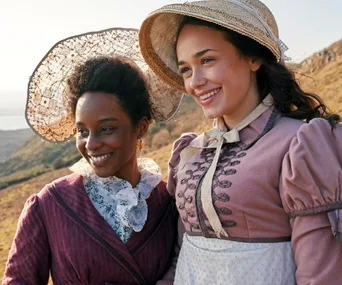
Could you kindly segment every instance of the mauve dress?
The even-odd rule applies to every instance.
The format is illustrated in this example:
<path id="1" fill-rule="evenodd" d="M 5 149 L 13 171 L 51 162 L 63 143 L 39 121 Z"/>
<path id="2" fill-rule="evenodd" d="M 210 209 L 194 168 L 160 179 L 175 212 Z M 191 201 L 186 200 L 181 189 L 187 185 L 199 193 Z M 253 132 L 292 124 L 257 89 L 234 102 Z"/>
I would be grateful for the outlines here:
<path id="1" fill-rule="evenodd" d="M 342 126 L 338 125 L 333 131 L 329 122 L 323 119 L 314 119 L 307 123 L 282 116 L 276 108 L 271 107 L 246 127 L 239 131 L 240 141 L 233 143 L 224 143 L 212 182 L 212 202 L 222 225 L 229 237 L 218 239 L 213 231 L 203 210 L 200 197 L 202 179 L 213 161 L 215 149 L 199 149 L 179 165 L 183 150 L 192 147 L 204 147 L 209 144 L 205 134 L 198 135 L 191 133 L 184 134 L 175 142 L 169 165 L 168 191 L 176 197 L 176 203 L 185 232 L 176 270 L 175 284 L 215 284 L 238 285 L 258 284 L 263 285 L 342 285 L 342 169 Z"/>

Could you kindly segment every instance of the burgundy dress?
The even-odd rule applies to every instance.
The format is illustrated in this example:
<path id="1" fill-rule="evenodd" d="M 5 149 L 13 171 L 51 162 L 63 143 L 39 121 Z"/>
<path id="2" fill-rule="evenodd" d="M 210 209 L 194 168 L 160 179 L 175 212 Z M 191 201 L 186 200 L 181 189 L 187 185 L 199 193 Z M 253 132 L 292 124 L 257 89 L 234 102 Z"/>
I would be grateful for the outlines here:
<path id="1" fill-rule="evenodd" d="M 141 232 L 134 232 L 126 244 L 122 242 L 110 226 L 97 211 L 88 197 L 84 189 L 82 177 L 77 174 L 73 174 L 57 180 L 43 188 L 38 194 L 30 197 L 26 203 L 18 223 L 18 229 L 10 251 L 9 257 L 2 285 L 13 284 L 30 284 L 34 285 L 47 284 L 50 271 L 55 285 L 62 284 L 154 284 L 163 277 L 171 262 L 176 234 L 176 224 L 177 214 L 174 208 L 174 201 L 167 191 L 164 182 L 160 182 L 147 200 L 148 208 L 148 218 Z"/>

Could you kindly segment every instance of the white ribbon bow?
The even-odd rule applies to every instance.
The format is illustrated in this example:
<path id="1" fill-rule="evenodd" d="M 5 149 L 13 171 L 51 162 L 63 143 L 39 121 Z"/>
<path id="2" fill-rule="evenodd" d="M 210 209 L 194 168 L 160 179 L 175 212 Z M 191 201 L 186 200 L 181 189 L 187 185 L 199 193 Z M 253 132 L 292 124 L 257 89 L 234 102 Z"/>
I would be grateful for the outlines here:
<path id="1" fill-rule="evenodd" d="M 204 134 L 209 138 L 209 145 L 205 147 L 190 146 L 184 149 L 180 154 L 180 159 L 179 168 L 182 169 L 186 163 L 194 154 L 199 149 L 215 148 L 215 155 L 211 164 L 206 174 L 205 174 L 201 188 L 201 199 L 203 210 L 218 239 L 222 236 L 228 237 L 229 236 L 223 227 L 217 214 L 212 201 L 212 184 L 214 173 L 215 173 L 223 143 L 234 143 L 240 141 L 239 132 L 260 116 L 273 105 L 273 97 L 269 94 L 245 119 L 232 129 L 226 132 L 221 130 L 217 127 L 213 128 Z M 224 121 L 222 117 L 215 119 L 215 125 L 222 125 Z"/>

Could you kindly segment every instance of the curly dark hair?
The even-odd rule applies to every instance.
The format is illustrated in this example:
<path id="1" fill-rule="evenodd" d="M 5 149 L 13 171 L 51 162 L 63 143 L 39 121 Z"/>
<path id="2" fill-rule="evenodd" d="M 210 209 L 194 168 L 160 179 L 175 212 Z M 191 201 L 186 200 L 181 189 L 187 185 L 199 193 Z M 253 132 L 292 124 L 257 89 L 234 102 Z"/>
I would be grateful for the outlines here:
<path id="1" fill-rule="evenodd" d="M 340 121 L 340 115 L 329 113 L 326 106 L 321 98 L 316 94 L 304 92 L 300 87 L 295 79 L 293 72 L 289 70 L 286 66 L 278 62 L 276 58 L 269 49 L 250 38 L 223 27 L 215 24 L 191 17 L 185 17 L 178 31 L 178 36 L 182 28 L 187 24 L 205 26 L 222 32 L 225 39 L 235 46 L 242 56 L 254 58 L 262 60 L 262 64 L 256 75 L 260 100 L 262 100 L 270 93 L 273 97 L 275 106 L 284 116 L 299 119 L 308 122 L 312 119 L 318 117 L 328 119 L 331 125 L 334 126 Z"/>
<path id="2" fill-rule="evenodd" d="M 77 66 L 74 72 L 67 81 L 69 89 L 68 98 L 73 115 L 75 115 L 75 111 L 78 100 L 85 92 L 103 92 L 111 94 L 117 98 L 121 106 L 129 116 L 134 127 L 145 116 L 150 122 L 151 118 L 151 113 L 148 87 L 143 75 L 138 66 L 133 62 L 125 58 L 117 57 L 96 57 L 85 62 L 84 64 Z"/>

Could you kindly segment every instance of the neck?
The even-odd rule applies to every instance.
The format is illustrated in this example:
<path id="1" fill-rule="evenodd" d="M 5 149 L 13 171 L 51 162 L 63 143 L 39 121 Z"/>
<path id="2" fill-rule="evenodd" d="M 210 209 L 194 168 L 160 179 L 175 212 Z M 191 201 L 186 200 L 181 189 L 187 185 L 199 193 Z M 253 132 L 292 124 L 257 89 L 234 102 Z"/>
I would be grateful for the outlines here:
<path id="1" fill-rule="evenodd" d="M 140 180 L 140 174 L 136 155 L 132 155 L 134 156 L 130 159 L 132 161 L 124 166 L 116 173 L 113 175 L 116 176 L 118 178 L 125 180 L 131 184 L 133 188 L 136 187 Z"/>

